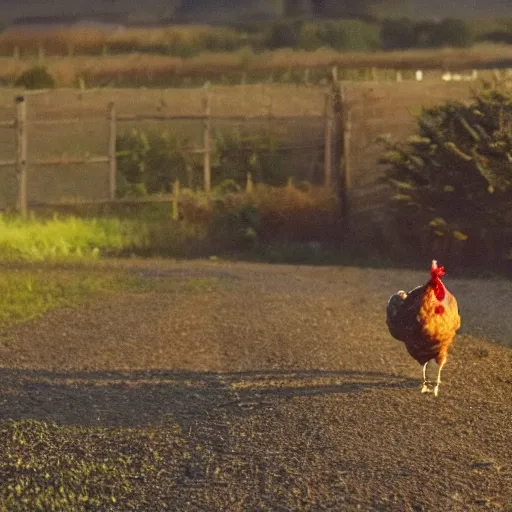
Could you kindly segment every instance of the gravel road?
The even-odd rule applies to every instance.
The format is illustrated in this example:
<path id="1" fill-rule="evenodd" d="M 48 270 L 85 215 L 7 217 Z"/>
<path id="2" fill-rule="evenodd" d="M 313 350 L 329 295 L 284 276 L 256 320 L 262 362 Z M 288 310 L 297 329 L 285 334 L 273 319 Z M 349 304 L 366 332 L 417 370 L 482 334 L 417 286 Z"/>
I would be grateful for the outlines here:
<path id="1" fill-rule="evenodd" d="M 148 281 L 147 289 L 108 294 L 77 307 L 55 310 L 41 319 L 10 328 L 10 344 L 0 346 L 0 419 L 32 419 L 85 427 L 130 428 L 160 432 L 177 425 L 187 445 L 200 447 L 186 463 L 158 473 L 159 480 L 138 483 L 138 510 L 348 510 L 447 511 L 512 510 L 512 283 L 504 280 L 444 279 L 459 302 L 463 325 L 445 365 L 439 398 L 421 394 L 421 368 L 407 353 L 404 346 L 389 335 L 384 321 L 387 297 L 399 289 L 409 289 L 426 281 L 428 272 L 348 267 L 312 267 L 205 261 L 175 262 L 159 260 L 109 262 L 102 271 L 123 271 Z M 135 510 L 120 502 L 114 510 Z"/>

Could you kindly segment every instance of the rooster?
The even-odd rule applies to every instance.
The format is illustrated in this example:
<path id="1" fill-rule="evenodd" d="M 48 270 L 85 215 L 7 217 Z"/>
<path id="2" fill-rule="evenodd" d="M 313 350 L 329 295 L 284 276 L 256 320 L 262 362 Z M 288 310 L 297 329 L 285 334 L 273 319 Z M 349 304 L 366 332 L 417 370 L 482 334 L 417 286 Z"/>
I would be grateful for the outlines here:
<path id="1" fill-rule="evenodd" d="M 449 348 L 453 342 L 455 335 L 461 324 L 457 301 L 444 285 L 441 279 L 445 274 L 444 267 L 438 267 L 437 261 L 433 259 L 430 272 L 431 278 L 425 285 L 415 288 L 408 293 L 401 290 L 390 297 L 387 307 L 387 324 L 392 337 L 404 342 L 409 354 L 423 366 L 423 379 L 421 393 L 434 392 L 434 396 L 438 397 L 441 371 L 446 362 Z M 434 359 L 438 366 L 437 380 L 433 390 L 427 378 L 427 367 L 429 362 Z"/>

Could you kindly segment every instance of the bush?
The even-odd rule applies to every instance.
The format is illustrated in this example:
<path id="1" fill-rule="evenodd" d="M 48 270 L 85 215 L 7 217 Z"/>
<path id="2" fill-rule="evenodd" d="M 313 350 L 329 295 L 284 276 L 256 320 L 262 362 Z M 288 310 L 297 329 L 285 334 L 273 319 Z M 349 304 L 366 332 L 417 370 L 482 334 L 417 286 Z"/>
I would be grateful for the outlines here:
<path id="1" fill-rule="evenodd" d="M 418 235 L 415 240 L 421 239 L 421 233 L 428 233 L 447 250 L 454 245 L 471 246 L 475 256 L 487 245 L 496 247 L 493 257 L 503 257 L 503 251 L 512 247 L 512 166 L 510 156 L 512 152 L 512 94 L 495 88 L 487 87 L 475 94 L 470 103 L 450 102 L 440 106 L 423 110 L 418 119 L 418 134 L 404 143 L 387 142 L 387 152 L 380 161 L 388 165 L 385 179 L 394 188 L 393 206 L 405 234 L 412 229 Z"/>
<path id="2" fill-rule="evenodd" d="M 479 38 L 481 40 L 487 41 L 498 44 L 512 44 L 512 30 L 508 31 L 502 30 L 498 30 L 496 31 L 488 32 L 481 35 Z"/>
<path id="3" fill-rule="evenodd" d="M 133 196 L 144 196 L 157 193 L 168 193 L 172 191 L 172 183 L 177 179 L 186 187 L 193 189 L 202 187 L 202 163 L 187 152 L 190 142 L 186 139 L 180 139 L 178 135 L 165 132 L 161 133 L 133 129 L 117 138 L 118 197 Z M 280 150 L 281 144 L 274 134 L 263 131 L 254 133 L 240 130 L 236 131 L 217 131 L 214 136 L 214 145 L 212 153 L 212 185 L 216 191 L 234 191 L 245 186 L 248 172 L 255 182 L 276 185 L 286 184 L 287 178 L 284 172 L 284 160 Z"/>
<path id="4" fill-rule="evenodd" d="M 322 47 L 331 47 L 337 50 L 373 51 L 380 47 L 379 30 L 378 25 L 358 20 L 330 20 L 322 22 L 306 22 L 301 24 L 299 34 L 299 48 L 307 50 L 315 50 Z"/>
<path id="5" fill-rule="evenodd" d="M 406 18 L 395 20 L 385 20 L 382 25 L 380 34 L 382 45 L 385 49 L 394 50 L 407 49 L 417 47 L 423 48 L 440 47 L 446 46 L 451 47 L 469 47 L 474 41 L 474 35 L 469 25 L 462 20 L 454 19 L 446 19 L 439 22 L 426 21 L 416 22 Z"/>
<path id="6" fill-rule="evenodd" d="M 53 76 L 43 67 L 34 67 L 27 70 L 20 75 L 16 81 L 15 84 L 16 87 L 23 87 L 27 89 L 37 89 L 54 88 L 56 84 Z"/>
<path id="7" fill-rule="evenodd" d="M 241 130 L 236 131 L 218 131 L 215 135 L 215 145 L 212 169 L 215 184 L 230 179 L 240 185 L 246 184 L 247 173 L 251 173 L 255 182 L 277 185 L 285 185 L 287 178 L 283 171 L 284 163 L 280 148 L 281 144 L 274 134 L 264 131 L 252 133 Z"/>
<path id="8" fill-rule="evenodd" d="M 158 193 L 169 193 L 172 189 L 172 183 L 177 179 L 191 188 L 195 185 L 191 159 L 184 149 L 188 145 L 188 141 L 167 133 L 146 132 L 141 130 L 134 129 L 117 138 L 117 163 L 119 176 L 118 183 L 118 195 L 121 197 L 129 195 L 141 196 Z"/>
<path id="9" fill-rule="evenodd" d="M 269 49 L 288 48 L 297 48 L 299 44 L 299 38 L 296 26 L 290 23 L 282 22 L 277 22 L 272 25 L 264 41 L 264 46 Z"/>

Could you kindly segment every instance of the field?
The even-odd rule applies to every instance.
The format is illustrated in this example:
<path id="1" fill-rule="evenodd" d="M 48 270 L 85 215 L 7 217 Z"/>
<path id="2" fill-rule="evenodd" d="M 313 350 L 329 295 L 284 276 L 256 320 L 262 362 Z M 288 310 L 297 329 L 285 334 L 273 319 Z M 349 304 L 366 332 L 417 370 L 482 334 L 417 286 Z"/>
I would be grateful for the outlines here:
<path id="1" fill-rule="evenodd" d="M 25 70 L 35 66 L 44 65 L 54 78 L 58 87 L 75 87 L 81 84 L 87 87 L 198 87 L 208 81 L 220 85 L 234 85 L 265 82 L 301 84 L 305 83 L 320 84 L 325 83 L 330 79 L 332 66 L 338 66 L 340 78 L 352 80 L 367 80 L 373 77 L 385 81 L 394 79 L 398 69 L 411 76 L 417 69 L 425 70 L 426 76 L 438 79 L 443 71 L 464 71 L 470 73 L 472 69 L 512 68 L 512 47 L 505 45 L 483 44 L 467 49 L 414 50 L 370 53 L 366 52 L 340 52 L 327 48 L 310 51 L 284 49 L 255 53 L 248 49 L 242 49 L 235 52 L 206 52 L 185 58 L 139 52 L 127 54 L 100 56 L 48 57 L 41 62 L 31 58 L 24 60 L 8 57 L 0 57 L 0 83 L 11 86 Z"/>
<path id="2" fill-rule="evenodd" d="M 402 345 L 388 335 L 383 316 L 388 295 L 400 288 L 408 289 L 426 280 L 427 271 L 349 266 L 325 267 L 287 266 L 209 261 L 113 260 L 94 264 L 2 266 L 0 273 L 32 284 L 35 296 L 62 296 L 47 312 L 41 311 L 29 320 L 26 310 L 2 324 L 0 348 L 0 510 L 227 510 L 232 511 L 273 510 L 507 510 L 512 502 L 512 411 L 511 407 L 510 282 L 494 278 L 475 279 L 447 277 L 446 284 L 458 297 L 464 325 L 448 360 L 439 398 L 420 394 L 421 367 L 410 358 Z M 40 290 L 40 275 L 49 279 L 56 287 Z M 11 303 L 30 300 L 11 295 Z"/>

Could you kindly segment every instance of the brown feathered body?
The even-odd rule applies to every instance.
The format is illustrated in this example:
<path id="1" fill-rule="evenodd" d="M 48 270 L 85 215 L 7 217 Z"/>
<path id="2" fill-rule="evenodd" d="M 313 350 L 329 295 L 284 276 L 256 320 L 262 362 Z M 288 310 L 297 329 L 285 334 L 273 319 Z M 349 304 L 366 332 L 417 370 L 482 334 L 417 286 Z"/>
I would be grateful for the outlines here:
<path id="1" fill-rule="evenodd" d="M 461 324 L 457 302 L 455 298 L 442 283 L 441 278 L 444 274 L 444 268 L 437 266 L 435 259 L 432 263 L 430 280 L 424 285 L 416 288 L 407 293 L 401 291 L 389 298 L 387 309 L 387 325 L 392 336 L 404 343 L 410 355 L 422 365 L 434 358 L 440 367 L 446 362 L 449 347 L 453 342 L 455 335 Z"/>

